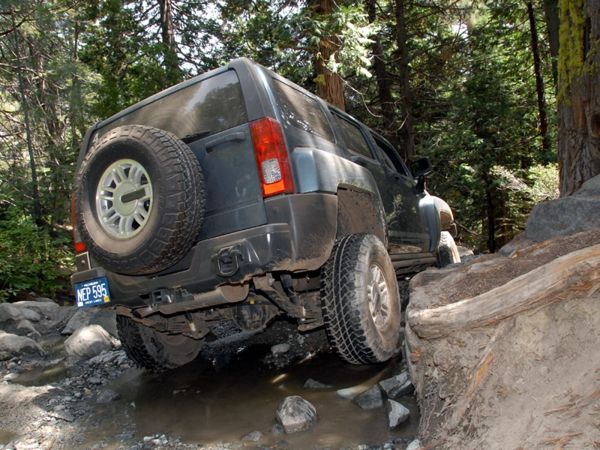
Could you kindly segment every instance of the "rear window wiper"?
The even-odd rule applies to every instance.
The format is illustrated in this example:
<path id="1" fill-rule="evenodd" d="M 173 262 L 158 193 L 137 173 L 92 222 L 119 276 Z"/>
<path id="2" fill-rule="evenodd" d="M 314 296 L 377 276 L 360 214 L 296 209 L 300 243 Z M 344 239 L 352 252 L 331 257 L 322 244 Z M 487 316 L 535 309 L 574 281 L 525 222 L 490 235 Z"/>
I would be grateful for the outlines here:
<path id="1" fill-rule="evenodd" d="M 181 138 L 182 142 L 189 143 L 201 138 L 208 136 L 211 132 L 210 130 L 203 130 L 196 133 L 188 134 Z"/>

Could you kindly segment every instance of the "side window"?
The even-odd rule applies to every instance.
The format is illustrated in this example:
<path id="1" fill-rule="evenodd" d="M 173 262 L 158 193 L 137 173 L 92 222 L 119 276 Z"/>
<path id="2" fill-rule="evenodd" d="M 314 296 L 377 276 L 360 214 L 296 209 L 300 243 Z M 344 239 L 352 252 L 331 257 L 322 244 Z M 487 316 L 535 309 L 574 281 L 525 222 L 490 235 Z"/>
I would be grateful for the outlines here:
<path id="1" fill-rule="evenodd" d="M 334 113 L 332 114 L 343 135 L 344 140 L 350 150 L 368 158 L 373 160 L 373 156 L 366 141 L 364 136 L 361 131 L 357 126 Z"/>
<path id="2" fill-rule="evenodd" d="M 401 174 L 406 176 L 410 176 L 405 166 L 402 162 L 396 150 L 376 135 L 372 135 L 375 141 L 378 154 L 383 153 L 382 158 L 386 166 L 395 171 Z"/>
<path id="3" fill-rule="evenodd" d="M 247 115 L 239 81 L 236 73 L 230 70 L 193 84 L 163 97 L 128 114 L 102 128 L 99 132 L 102 134 L 117 126 L 131 124 L 139 124 L 146 125 L 169 131 L 180 138 L 200 133 L 207 135 L 214 134 L 247 122 Z"/>
<path id="4" fill-rule="evenodd" d="M 323 111 L 316 100 L 286 84 L 273 78 L 273 84 L 275 92 L 285 126 L 292 126 L 308 132 L 322 137 L 334 143 L 333 133 Z"/>

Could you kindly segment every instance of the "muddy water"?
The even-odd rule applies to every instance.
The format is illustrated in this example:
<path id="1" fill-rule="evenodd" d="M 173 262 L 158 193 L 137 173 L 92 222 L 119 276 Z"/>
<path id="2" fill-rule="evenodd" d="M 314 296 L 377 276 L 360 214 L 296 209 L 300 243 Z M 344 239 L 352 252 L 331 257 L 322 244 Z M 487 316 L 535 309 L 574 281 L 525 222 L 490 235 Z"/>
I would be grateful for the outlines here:
<path id="1" fill-rule="evenodd" d="M 413 411 L 409 422 L 392 431 L 388 430 L 384 408 L 364 412 L 350 401 L 337 396 L 335 390 L 363 383 L 371 384 L 378 379 L 391 375 L 395 362 L 382 366 L 359 367 L 345 364 L 336 355 L 324 354 L 280 370 L 272 369 L 258 363 L 269 347 L 254 347 L 236 355 L 223 369 L 217 370 L 205 363 L 196 363 L 167 374 L 151 375 L 132 369 L 114 382 L 111 387 L 123 396 L 123 400 L 108 407 L 104 414 L 98 411 L 104 418 L 104 432 L 115 436 L 123 422 L 123 405 L 127 405 L 125 415 L 135 426 L 128 431 L 138 438 L 159 433 L 180 437 L 183 442 L 208 444 L 220 442 L 238 442 L 243 435 L 256 430 L 264 434 L 259 444 L 298 448 L 349 447 L 361 444 L 378 444 L 394 438 L 404 438 L 408 441 L 415 436 L 418 423 L 418 412 L 413 398 L 406 398 L 401 401 Z M 315 405 L 320 419 L 312 430 L 291 435 L 273 435 L 274 413 L 280 401 L 288 395 L 301 395 Z M 333 387 L 323 390 L 304 389 L 303 385 L 309 377 Z"/>

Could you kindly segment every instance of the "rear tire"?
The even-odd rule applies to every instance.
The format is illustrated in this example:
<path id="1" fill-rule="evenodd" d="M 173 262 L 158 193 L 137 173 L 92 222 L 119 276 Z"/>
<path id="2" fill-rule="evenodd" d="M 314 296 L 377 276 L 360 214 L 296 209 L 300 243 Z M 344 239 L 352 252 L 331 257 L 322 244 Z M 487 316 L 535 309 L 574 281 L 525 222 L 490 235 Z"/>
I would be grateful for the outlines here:
<path id="1" fill-rule="evenodd" d="M 326 329 L 331 344 L 342 358 L 351 364 L 367 364 L 387 361 L 401 350 L 401 304 L 395 272 L 390 258 L 384 245 L 376 236 L 367 234 L 356 234 L 344 237 L 336 243 L 330 258 L 322 270 L 321 298 Z"/>
<path id="2" fill-rule="evenodd" d="M 100 264 L 110 271 L 131 275 L 156 273 L 171 266 L 181 259 L 193 244 L 201 226 L 204 208 L 204 196 L 203 178 L 199 162 L 189 147 L 171 133 L 151 127 L 136 125 L 120 126 L 109 131 L 90 149 L 82 163 L 77 179 L 77 197 L 78 227 L 83 241 L 90 252 Z"/>
<path id="3" fill-rule="evenodd" d="M 127 355 L 140 367 L 156 372 L 172 369 L 182 366 L 196 359 L 204 345 L 204 340 L 196 340 L 180 334 L 171 335 L 159 332 L 140 323 L 135 321 L 129 317 L 117 314 L 117 329 L 121 343 Z"/>
<path id="4" fill-rule="evenodd" d="M 438 267 L 442 268 L 452 264 L 460 263 L 461 261 L 459 252 L 455 242 L 450 232 L 446 231 L 442 231 L 439 244 L 437 253 L 438 261 Z"/>

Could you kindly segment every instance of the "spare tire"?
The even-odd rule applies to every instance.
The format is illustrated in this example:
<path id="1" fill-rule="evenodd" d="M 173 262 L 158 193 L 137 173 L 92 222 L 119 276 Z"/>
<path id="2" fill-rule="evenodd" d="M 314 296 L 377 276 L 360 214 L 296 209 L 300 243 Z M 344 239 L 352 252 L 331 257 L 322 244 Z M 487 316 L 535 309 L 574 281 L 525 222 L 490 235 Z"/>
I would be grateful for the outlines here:
<path id="1" fill-rule="evenodd" d="M 202 222 L 205 198 L 203 177 L 199 162 L 189 147 L 174 135 L 165 131 L 141 125 L 126 125 L 110 130 L 95 143 L 84 158 L 77 176 L 76 201 L 78 216 L 77 224 L 83 241 L 96 260 L 110 271 L 132 275 L 155 273 L 170 267 L 183 257 L 193 243 Z"/>

